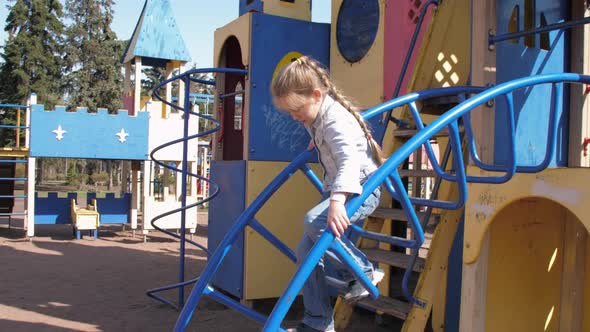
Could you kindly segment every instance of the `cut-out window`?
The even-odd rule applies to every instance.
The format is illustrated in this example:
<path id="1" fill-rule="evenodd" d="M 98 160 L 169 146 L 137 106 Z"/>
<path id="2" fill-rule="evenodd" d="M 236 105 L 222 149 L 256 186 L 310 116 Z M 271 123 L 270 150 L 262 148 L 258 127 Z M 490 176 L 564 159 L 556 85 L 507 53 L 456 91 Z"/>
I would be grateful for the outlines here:
<path id="1" fill-rule="evenodd" d="M 447 87 L 458 84 L 460 80 L 458 73 L 454 69 L 457 64 L 458 64 L 459 60 L 455 54 L 445 55 L 444 53 L 440 52 L 437 57 L 438 65 L 439 69 L 435 72 L 434 77 L 437 82 L 443 87 Z"/>
<path id="2" fill-rule="evenodd" d="M 295 3 L 295 0 L 280 0 L 283 2 L 291 3 Z"/>
<path id="3" fill-rule="evenodd" d="M 519 31 L 519 7 L 517 4 L 513 9 L 511 17 L 510 16 L 508 31 L 510 33 L 515 33 Z M 509 42 L 514 43 L 518 43 L 518 39 L 510 39 Z"/>

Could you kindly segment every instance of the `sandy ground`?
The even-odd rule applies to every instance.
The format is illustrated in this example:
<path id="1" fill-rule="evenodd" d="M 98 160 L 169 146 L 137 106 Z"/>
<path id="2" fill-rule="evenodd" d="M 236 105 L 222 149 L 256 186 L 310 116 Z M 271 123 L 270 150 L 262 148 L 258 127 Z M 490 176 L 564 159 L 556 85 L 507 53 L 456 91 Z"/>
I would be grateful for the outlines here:
<path id="1" fill-rule="evenodd" d="M 0 219 L 0 331 L 171 331 L 178 316 L 177 311 L 146 296 L 146 290 L 178 282 L 179 242 L 155 232 L 150 233 L 148 242 L 144 244 L 142 236 L 133 237 L 130 230 L 123 231 L 121 225 L 110 226 L 100 232 L 100 239 L 94 241 L 89 235 L 78 241 L 72 239 L 71 225 L 37 226 L 36 235 L 32 241 L 25 239 L 23 230 L 18 228 L 7 229 L 6 219 Z M 262 326 L 217 303 L 204 299 L 195 313 L 187 331 L 259 331 Z M 396 331 L 400 327 L 389 325 L 375 326 L 373 313 L 357 309 L 351 327 L 345 331 Z M 206 255 L 201 251 L 187 245 L 186 272 L 187 279 L 198 275 L 206 263 Z M 207 213 L 200 213 L 197 233 L 194 239 L 201 244 L 207 245 Z M 294 326 L 302 314 L 301 304 L 298 300 L 284 322 L 286 326 Z M 255 309 L 268 314 L 275 303 L 271 300 L 255 302 Z M 173 290 L 165 293 L 168 298 L 176 302 L 179 291 Z M 187 287 L 187 293 L 193 287 Z"/>

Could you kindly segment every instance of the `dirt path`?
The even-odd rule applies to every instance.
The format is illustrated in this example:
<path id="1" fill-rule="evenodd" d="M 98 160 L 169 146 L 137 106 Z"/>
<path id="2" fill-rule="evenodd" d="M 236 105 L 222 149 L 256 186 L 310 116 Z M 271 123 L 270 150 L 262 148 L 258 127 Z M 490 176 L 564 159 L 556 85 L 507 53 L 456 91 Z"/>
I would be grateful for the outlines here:
<path id="1" fill-rule="evenodd" d="M 178 281 L 179 243 L 154 232 L 146 244 L 141 237 L 133 238 L 131 231 L 122 231 L 121 226 L 112 226 L 100 232 L 100 239 L 96 241 L 87 236 L 79 241 L 72 240 L 70 226 L 38 226 L 33 241 L 25 240 L 21 229 L 8 229 L 4 222 L 0 220 L 0 331 L 171 331 L 178 316 L 178 312 L 147 297 L 144 291 Z M 203 300 L 187 331 L 259 331 L 261 326 L 239 314 L 211 301 Z M 206 257 L 202 251 L 190 248 L 187 252 L 186 267 L 186 278 L 198 275 L 206 263 Z M 392 331 L 392 327 L 378 328 L 374 326 L 372 314 L 360 311 L 355 314 L 354 323 L 347 331 Z M 195 240 L 206 246 L 207 235 L 206 214 L 200 214 L 199 225 Z M 291 312 L 287 324 L 294 324 L 301 314 L 300 306 Z M 272 302 L 256 304 L 263 311 L 272 309 Z M 177 301 L 177 291 L 169 291 L 166 296 L 173 301 Z"/>

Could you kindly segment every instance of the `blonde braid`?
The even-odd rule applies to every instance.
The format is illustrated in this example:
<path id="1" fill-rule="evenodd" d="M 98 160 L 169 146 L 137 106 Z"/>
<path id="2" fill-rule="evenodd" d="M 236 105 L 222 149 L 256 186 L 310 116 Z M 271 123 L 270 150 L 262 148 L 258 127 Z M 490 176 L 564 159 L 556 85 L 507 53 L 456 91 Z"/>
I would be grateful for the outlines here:
<path id="1" fill-rule="evenodd" d="M 323 84 L 328 90 L 329 94 L 347 110 L 352 114 L 359 124 L 372 148 L 373 160 L 379 165 L 383 164 L 384 160 L 382 150 L 378 143 L 373 139 L 371 131 L 367 124 L 360 115 L 356 107 L 352 105 L 348 99 L 343 94 L 333 83 L 325 69 L 320 66 L 316 61 L 304 56 L 305 57 L 298 58 L 298 63 L 304 65 L 308 66 L 315 71 Z"/>

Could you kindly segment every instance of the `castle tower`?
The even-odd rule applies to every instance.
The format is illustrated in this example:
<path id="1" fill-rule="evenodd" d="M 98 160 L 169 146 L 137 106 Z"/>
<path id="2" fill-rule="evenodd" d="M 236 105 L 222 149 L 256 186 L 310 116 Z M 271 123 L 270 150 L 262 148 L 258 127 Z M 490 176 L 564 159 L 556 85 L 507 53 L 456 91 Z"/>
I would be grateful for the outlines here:
<path id="1" fill-rule="evenodd" d="M 121 61 L 125 67 L 124 93 L 123 100 L 124 108 L 128 110 L 130 114 L 134 114 L 144 108 L 147 98 L 142 103 L 141 88 L 141 70 L 143 66 L 166 68 L 166 79 L 171 77 L 173 71 L 191 60 L 188 50 L 178 28 L 169 0 L 146 0 L 141 14 L 129 43 L 126 48 Z M 181 82 L 179 89 L 178 103 L 182 105 L 184 87 Z M 171 85 L 167 85 L 165 98 L 170 102 L 172 93 Z M 131 77 L 132 65 L 134 65 L 134 91 L 131 90 Z M 171 111 L 168 105 L 165 109 L 165 116 Z"/>

